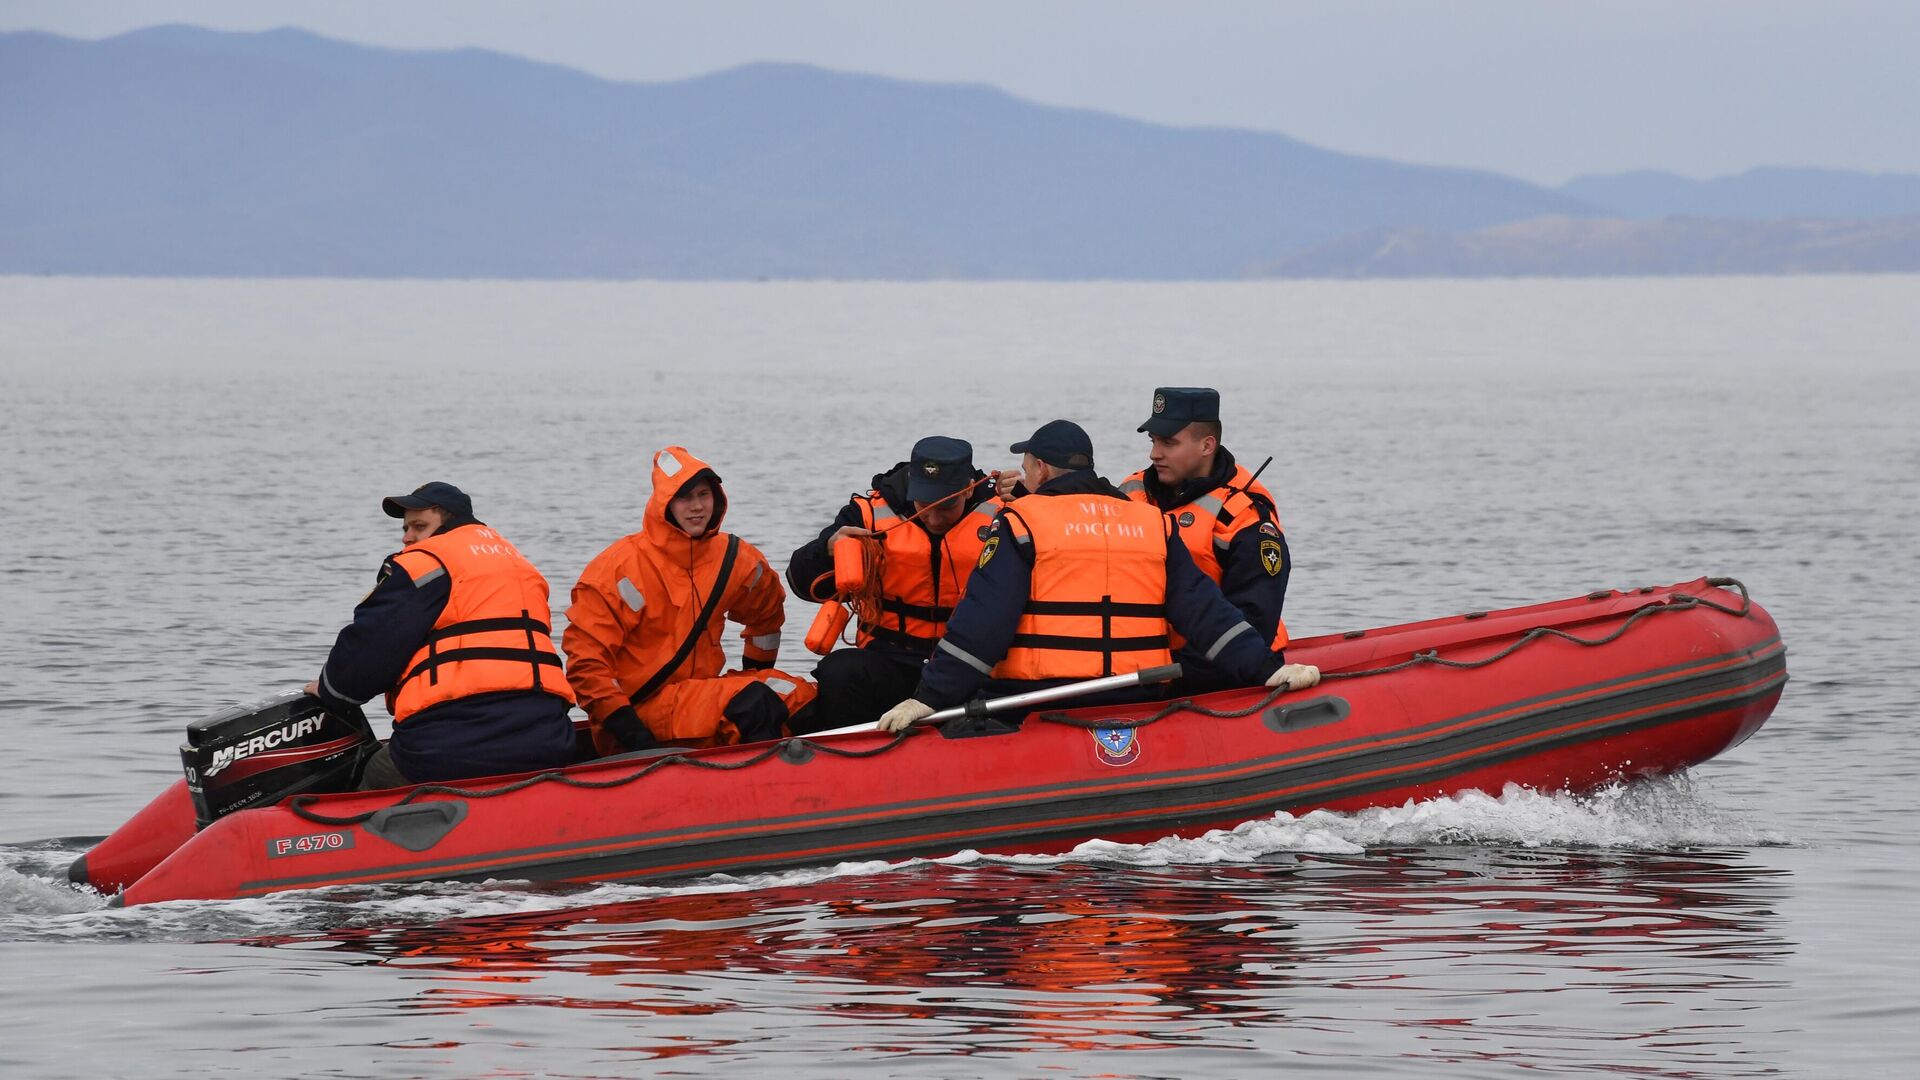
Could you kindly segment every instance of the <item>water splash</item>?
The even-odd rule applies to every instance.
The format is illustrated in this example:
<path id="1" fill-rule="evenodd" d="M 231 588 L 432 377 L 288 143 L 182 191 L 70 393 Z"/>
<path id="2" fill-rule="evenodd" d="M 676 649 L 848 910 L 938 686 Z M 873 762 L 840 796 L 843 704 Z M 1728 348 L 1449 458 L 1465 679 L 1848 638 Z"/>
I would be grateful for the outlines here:
<path id="1" fill-rule="evenodd" d="M 1787 836 L 1758 826 L 1743 814 L 1713 806 L 1687 774 L 1677 775 L 1612 786 L 1588 795 L 1548 794 L 1509 784 L 1498 797 L 1475 790 L 1451 797 L 1348 813 L 1316 811 L 1299 816 L 1283 813 L 1191 839 L 1171 838 L 1140 846 L 1093 840 L 1060 857 L 1015 856 L 1006 860 L 1032 864 L 1064 859 L 1109 861 L 1137 865 L 1182 865 L 1249 862 L 1280 853 L 1360 854 L 1370 849 L 1475 846 L 1665 850 L 1694 847 L 1752 847 L 1790 844 Z"/>
<path id="2" fill-rule="evenodd" d="M 1146 867 L 1252 863 L 1290 853 L 1355 856 L 1376 849 L 1471 847 L 1650 850 L 1774 846 L 1793 841 L 1752 822 L 1744 812 L 1715 806 L 1695 780 L 1684 774 L 1615 786 L 1589 795 L 1545 794 L 1511 785 L 1497 796 L 1479 792 L 1356 812 L 1281 813 L 1193 838 L 1169 838 L 1142 845 L 1091 840 L 1062 855 L 986 855 L 970 850 L 940 859 L 847 862 L 818 868 L 753 875 L 719 875 L 680 885 L 551 886 L 519 882 L 447 883 L 341 887 L 230 901 L 184 901 L 124 909 L 106 909 L 104 896 L 63 882 L 65 863 L 81 851 L 52 842 L 0 849 L 0 938 L 138 938 L 144 940 L 194 940 L 581 908 L 661 897 L 799 887 L 848 876 L 911 871 L 916 868 L 994 863 L 1037 867 L 1072 862 Z"/>
<path id="3" fill-rule="evenodd" d="M 90 889 L 64 881 L 65 859 L 60 862 L 59 880 L 35 859 L 17 860 L 0 856 L 0 920 L 11 914 L 36 915 L 68 915 L 103 909 L 107 902 L 106 898 Z"/>

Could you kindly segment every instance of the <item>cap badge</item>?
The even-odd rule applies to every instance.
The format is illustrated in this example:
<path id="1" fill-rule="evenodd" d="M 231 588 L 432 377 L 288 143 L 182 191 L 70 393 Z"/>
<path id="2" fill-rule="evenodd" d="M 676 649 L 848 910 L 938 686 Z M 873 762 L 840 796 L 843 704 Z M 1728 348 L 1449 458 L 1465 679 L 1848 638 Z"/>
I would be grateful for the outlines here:
<path id="1" fill-rule="evenodd" d="M 940 474 L 940 466 L 938 462 L 930 460 L 922 463 L 921 470 L 925 476 L 932 478 L 937 478 Z"/>
<path id="2" fill-rule="evenodd" d="M 1160 414 L 1164 412 L 1166 405 L 1165 397 L 1161 394 L 1156 394 L 1153 399 L 1152 408 L 1153 413 Z"/>

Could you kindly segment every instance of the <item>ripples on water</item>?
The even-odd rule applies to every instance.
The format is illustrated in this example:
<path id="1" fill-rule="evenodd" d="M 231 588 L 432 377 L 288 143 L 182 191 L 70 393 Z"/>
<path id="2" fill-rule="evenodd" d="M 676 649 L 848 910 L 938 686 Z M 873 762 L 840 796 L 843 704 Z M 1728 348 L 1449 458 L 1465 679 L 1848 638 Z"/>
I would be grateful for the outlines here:
<path id="1" fill-rule="evenodd" d="M 730 524 L 780 561 L 852 489 L 929 429 L 972 437 L 983 459 L 1055 414 L 1086 418 L 1107 473 L 1129 472 L 1143 455 L 1133 423 L 1154 384 L 1219 385 L 1231 411 L 1226 444 L 1269 470 L 1297 559 L 1288 621 L 1309 634 L 1723 572 L 1744 578 L 1780 623 L 1794 680 L 1765 730 L 1698 774 L 1577 799 L 1509 791 L 1358 814 L 1274 818 L 1200 840 L 1086 846 L 1069 858 L 864 865 L 666 888 L 422 884 L 114 910 L 62 880 L 78 840 L 0 844 L 0 1076 L 924 1075 L 1171 1076 L 1619 1073 L 1659 1077 L 1904 1076 L 1920 1049 L 1911 896 L 1920 886 L 1915 624 L 1920 624 L 1920 278 L 1774 280 L 1086 286 L 676 285 L 0 280 L 0 641 L 0 723 L 12 755 L 0 795 L 0 841 L 109 830 L 176 774 L 180 731 L 219 706 L 307 680 L 393 535 L 371 499 L 436 475 L 461 483 L 563 592 L 587 558 L 637 522 L 647 451 L 674 440 L 705 449 L 730 484 Z"/>

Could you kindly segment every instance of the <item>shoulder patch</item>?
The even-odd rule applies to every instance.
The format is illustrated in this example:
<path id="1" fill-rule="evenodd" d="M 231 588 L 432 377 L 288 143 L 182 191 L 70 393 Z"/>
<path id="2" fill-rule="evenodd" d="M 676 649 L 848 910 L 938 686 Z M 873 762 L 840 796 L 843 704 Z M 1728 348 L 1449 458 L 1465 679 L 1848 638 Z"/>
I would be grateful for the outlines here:
<path id="1" fill-rule="evenodd" d="M 372 596 L 375 591 L 391 576 L 395 567 L 394 560 L 390 557 L 383 561 L 376 575 L 375 585 L 362 597 L 359 603 L 363 603 Z"/>
<path id="2" fill-rule="evenodd" d="M 1264 539 L 1260 543 L 1259 553 L 1262 566 L 1270 577 L 1277 577 L 1285 565 L 1284 549 L 1278 540 Z"/>
<path id="3" fill-rule="evenodd" d="M 1262 522 L 1258 527 L 1258 532 L 1267 536 L 1278 537 L 1281 535 L 1281 531 L 1277 525 L 1271 522 Z"/>
<path id="4" fill-rule="evenodd" d="M 977 569 L 984 569 L 997 552 L 1000 541 L 999 536 L 990 536 L 984 544 L 977 563 Z"/>

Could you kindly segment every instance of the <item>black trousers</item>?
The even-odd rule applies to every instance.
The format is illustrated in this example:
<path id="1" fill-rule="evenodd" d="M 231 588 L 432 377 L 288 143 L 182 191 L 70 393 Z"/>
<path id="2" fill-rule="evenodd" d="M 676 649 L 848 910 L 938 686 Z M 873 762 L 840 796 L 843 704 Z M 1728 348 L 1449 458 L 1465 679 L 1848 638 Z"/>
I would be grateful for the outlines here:
<path id="1" fill-rule="evenodd" d="M 819 691 L 815 700 L 789 722 L 789 729 L 796 735 L 878 720 L 882 714 L 915 692 L 923 664 L 919 659 L 880 648 L 837 649 L 820 660 L 812 675 Z"/>

